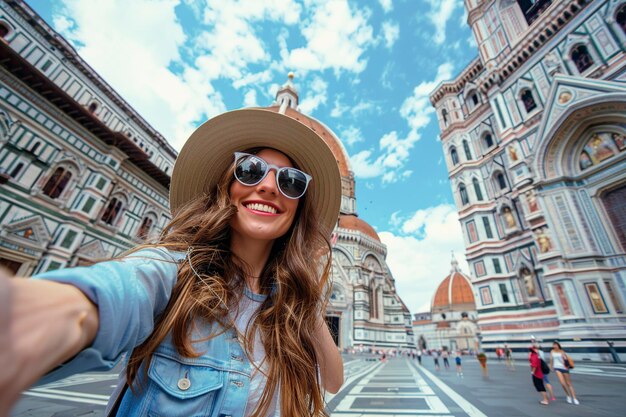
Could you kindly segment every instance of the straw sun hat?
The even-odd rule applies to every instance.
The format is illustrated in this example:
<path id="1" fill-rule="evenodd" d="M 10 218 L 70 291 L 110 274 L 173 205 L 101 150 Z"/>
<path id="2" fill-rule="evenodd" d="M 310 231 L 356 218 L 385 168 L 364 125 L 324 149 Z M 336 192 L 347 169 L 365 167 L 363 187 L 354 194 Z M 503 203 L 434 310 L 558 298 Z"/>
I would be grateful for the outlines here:
<path id="1" fill-rule="evenodd" d="M 175 162 L 170 185 L 170 209 L 173 213 L 179 208 L 194 198 L 209 191 L 216 185 L 224 171 L 234 162 L 234 152 L 241 152 L 251 148 L 264 147 L 276 149 L 291 158 L 299 169 L 310 174 L 313 178 L 307 190 L 306 198 L 310 199 L 320 221 L 329 235 L 337 221 L 341 198 L 341 180 L 337 162 L 330 148 L 313 130 L 301 123 L 285 115 L 262 109 L 242 109 L 224 113 L 209 120 L 194 131 L 183 147 Z"/>

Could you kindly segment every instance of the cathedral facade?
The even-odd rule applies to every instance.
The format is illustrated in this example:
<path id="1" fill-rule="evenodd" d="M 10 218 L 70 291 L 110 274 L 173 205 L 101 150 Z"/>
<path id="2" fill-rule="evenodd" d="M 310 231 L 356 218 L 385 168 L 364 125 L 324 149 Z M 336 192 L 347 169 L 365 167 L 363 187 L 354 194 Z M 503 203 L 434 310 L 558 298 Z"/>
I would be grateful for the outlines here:
<path id="1" fill-rule="evenodd" d="M 479 54 L 454 80 L 441 83 L 429 97 L 437 112 L 449 175 L 464 235 L 467 259 L 471 269 L 483 348 L 490 350 L 505 343 L 517 350 L 527 346 L 531 336 L 544 341 L 560 340 L 575 357 L 605 359 L 609 357 L 608 342 L 612 341 L 621 353 L 626 352 L 626 215 L 626 2 L 622 0 L 547 0 L 534 2 L 523 0 L 465 0 L 465 4 Z"/>
<path id="2" fill-rule="evenodd" d="M 169 174 L 176 156 L 174 149 L 78 55 L 74 49 L 23 2 L 0 2 L 0 264 L 20 277 L 69 266 L 88 265 L 98 260 L 115 256 L 150 237 L 157 235 L 170 218 L 168 203 Z"/>
<path id="3" fill-rule="evenodd" d="M 168 196 L 170 174 L 177 154 L 162 135 L 153 128 L 77 54 L 70 44 L 52 29 L 25 2 L 0 0 L 0 264 L 20 277 L 55 269 L 88 264 L 117 255 L 149 238 L 157 236 L 170 219 Z M 277 92 L 275 104 L 264 109 L 283 113 L 298 120 L 317 132 L 329 145 L 336 157 L 342 177 L 342 197 L 341 212 L 333 237 L 333 283 L 327 318 L 339 347 L 388 348 L 406 349 L 414 345 L 409 311 L 395 291 L 395 282 L 385 262 L 386 248 L 372 227 L 356 215 L 355 181 L 346 152 L 337 136 L 320 122 L 298 111 L 298 94 L 291 80 Z"/>

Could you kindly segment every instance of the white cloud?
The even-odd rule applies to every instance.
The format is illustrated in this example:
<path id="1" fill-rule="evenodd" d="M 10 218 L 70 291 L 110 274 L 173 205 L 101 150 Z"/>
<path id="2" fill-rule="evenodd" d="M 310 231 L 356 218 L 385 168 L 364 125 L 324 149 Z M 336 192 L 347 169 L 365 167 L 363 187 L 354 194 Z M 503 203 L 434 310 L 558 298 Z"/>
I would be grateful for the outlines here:
<path id="1" fill-rule="evenodd" d="M 463 3 L 462 0 L 427 0 L 431 8 L 431 9 L 427 16 L 431 22 L 435 27 L 435 32 L 432 40 L 438 45 L 443 44 L 446 38 L 446 26 L 456 8 L 463 7 Z"/>
<path id="2" fill-rule="evenodd" d="M 379 0 L 379 2 L 384 12 L 387 13 L 389 12 L 393 9 L 393 5 L 392 0 Z"/>
<path id="3" fill-rule="evenodd" d="M 399 25 L 391 21 L 385 21 L 382 25 L 382 35 L 384 39 L 386 48 L 390 49 L 399 38 Z"/>
<path id="4" fill-rule="evenodd" d="M 247 91 L 245 95 L 244 96 L 244 106 L 247 107 L 259 107 L 259 105 L 257 101 L 257 94 L 256 90 L 252 89 L 248 91 Z"/>
<path id="5" fill-rule="evenodd" d="M 74 44 L 79 54 L 144 117 L 178 149 L 199 122 L 227 110 L 222 96 L 214 87 L 213 82 L 221 77 L 233 81 L 233 87 L 238 88 L 269 81 L 272 71 L 251 72 L 249 65 L 267 63 L 271 60 L 266 47 L 255 32 L 257 22 L 263 20 L 293 25 L 300 21 L 301 6 L 297 3 L 278 0 L 267 1 L 245 0 L 236 2 L 220 2 L 216 0 L 183 0 L 203 22 L 191 39 L 186 35 L 174 10 L 181 2 L 177 0 L 114 0 L 103 2 L 88 2 L 77 0 L 64 0 L 63 6 L 53 18 L 56 29 Z M 250 93 L 243 96 L 250 100 Z"/>
<path id="6" fill-rule="evenodd" d="M 286 67 L 303 71 L 333 69 L 336 75 L 345 71 L 360 73 L 366 67 L 366 60 L 362 56 L 366 49 L 374 43 L 372 27 L 368 23 L 370 13 L 365 9 L 360 9 L 354 5 L 350 6 L 346 0 L 328 0 L 324 1 L 304 0 L 305 9 L 311 11 L 311 15 L 301 23 L 303 36 L 307 42 L 307 46 L 288 50 L 285 36 L 279 37 L 279 43 L 282 59 Z"/>
<path id="7" fill-rule="evenodd" d="M 351 162 L 356 178 L 364 178 L 381 177 L 382 183 L 390 183 L 407 178 L 411 175 L 412 171 L 403 169 L 408 159 L 410 150 L 419 139 L 419 135 L 412 133 L 405 138 L 400 138 L 395 130 L 384 135 L 379 142 L 379 155 L 374 158 L 372 149 L 362 151 L 351 157 Z"/>
<path id="8" fill-rule="evenodd" d="M 366 178 L 372 178 L 380 176 L 384 173 L 382 166 L 376 162 L 373 163 L 370 159 L 372 155 L 372 150 L 364 150 L 355 154 L 350 157 L 350 164 L 354 173 L 357 178 L 365 179 Z"/>
<path id="9" fill-rule="evenodd" d="M 341 97 L 340 95 L 335 98 L 334 106 L 330 114 L 331 117 L 336 118 L 340 117 L 350 108 L 342 103 L 341 102 Z"/>
<path id="10" fill-rule="evenodd" d="M 383 184 L 395 182 L 410 177 L 412 171 L 404 169 L 410 155 L 410 151 L 421 137 L 420 131 L 430 122 L 434 109 L 431 105 L 428 96 L 439 83 L 452 77 L 452 63 L 445 63 L 440 65 L 434 80 L 430 81 L 424 81 L 414 88 L 413 95 L 404 100 L 400 110 L 401 116 L 406 119 L 409 129 L 408 134 L 402 139 L 395 130 L 384 135 L 379 142 L 379 154 L 375 155 L 373 148 L 358 153 L 351 158 L 353 169 L 357 178 L 370 178 L 380 176 Z"/>
<path id="11" fill-rule="evenodd" d="M 351 125 L 341 131 L 341 141 L 347 143 L 350 147 L 356 143 L 364 141 L 364 139 L 361 131 L 357 126 Z"/>
<path id="12" fill-rule="evenodd" d="M 321 105 L 326 103 L 327 99 L 327 95 L 328 83 L 324 81 L 321 77 L 316 76 L 313 79 L 308 89 L 306 89 L 307 93 L 304 99 L 300 101 L 299 106 L 299 110 L 303 113 L 310 114 L 314 111 Z"/>
<path id="13" fill-rule="evenodd" d="M 461 269 L 464 273 L 469 274 L 468 266 L 464 259 L 465 249 L 460 226 L 456 209 L 453 205 L 441 205 L 417 211 L 409 218 L 405 220 L 401 227 L 402 233 L 398 234 L 390 231 L 379 232 L 380 239 L 387 247 L 388 251 L 387 262 L 396 281 L 396 286 L 398 293 L 412 313 L 428 311 L 435 291 L 443 279 L 450 273 L 451 265 L 451 251 L 453 251 Z M 401 224 L 401 216 L 395 212 L 390 220 L 390 224 Z"/>
<path id="14" fill-rule="evenodd" d="M 453 67 L 452 63 L 446 62 L 439 66 L 434 80 L 430 81 L 424 81 L 414 88 L 412 96 L 407 98 L 403 103 L 400 110 L 401 115 L 406 119 L 411 129 L 417 131 L 427 125 L 431 121 L 431 116 L 435 111 L 429 100 L 429 95 L 440 82 L 451 79 Z"/>

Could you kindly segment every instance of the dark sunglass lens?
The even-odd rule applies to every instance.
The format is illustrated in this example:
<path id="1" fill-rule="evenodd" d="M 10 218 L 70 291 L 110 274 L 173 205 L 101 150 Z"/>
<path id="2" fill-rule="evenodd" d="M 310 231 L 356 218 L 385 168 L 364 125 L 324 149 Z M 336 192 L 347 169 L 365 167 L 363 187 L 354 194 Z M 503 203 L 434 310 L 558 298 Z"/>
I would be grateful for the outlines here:
<path id="1" fill-rule="evenodd" d="M 282 192 L 289 197 L 293 198 L 297 198 L 301 197 L 304 193 L 307 185 L 307 179 L 303 173 L 295 169 L 282 169 L 278 177 L 279 185 Z"/>
<path id="2" fill-rule="evenodd" d="M 245 156 L 238 162 L 235 170 L 235 174 L 238 180 L 245 184 L 252 185 L 258 183 L 262 179 L 266 169 L 266 165 L 263 160 L 254 156 Z"/>

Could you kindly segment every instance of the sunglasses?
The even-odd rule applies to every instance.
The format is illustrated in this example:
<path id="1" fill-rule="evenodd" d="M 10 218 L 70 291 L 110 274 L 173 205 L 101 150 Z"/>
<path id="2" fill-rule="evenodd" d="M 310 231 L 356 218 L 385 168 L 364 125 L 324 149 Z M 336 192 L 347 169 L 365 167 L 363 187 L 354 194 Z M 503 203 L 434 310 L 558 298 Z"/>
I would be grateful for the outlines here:
<path id="1" fill-rule="evenodd" d="M 297 199 L 302 197 L 306 192 L 308 185 L 312 178 L 309 174 L 292 167 L 280 167 L 270 164 L 259 156 L 240 152 L 234 152 L 235 164 L 234 176 L 240 183 L 246 186 L 254 186 L 260 183 L 267 176 L 271 169 L 276 170 L 276 183 L 280 192 L 286 197 L 292 199 Z"/>

